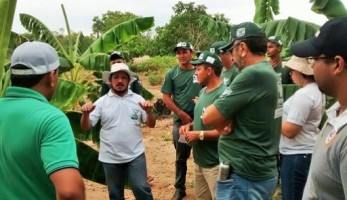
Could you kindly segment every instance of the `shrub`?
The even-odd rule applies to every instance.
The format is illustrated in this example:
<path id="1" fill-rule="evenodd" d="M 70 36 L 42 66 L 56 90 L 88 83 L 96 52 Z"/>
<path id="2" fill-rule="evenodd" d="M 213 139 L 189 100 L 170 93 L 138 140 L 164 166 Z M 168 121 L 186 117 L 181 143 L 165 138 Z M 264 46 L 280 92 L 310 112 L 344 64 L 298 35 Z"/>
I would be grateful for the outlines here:
<path id="1" fill-rule="evenodd" d="M 158 72 L 156 73 L 162 72 L 166 72 L 167 70 L 168 69 L 174 66 L 178 63 L 176 58 L 173 56 L 155 56 L 157 57 L 150 58 L 138 63 L 133 63 L 129 65 L 130 69 L 135 72 L 150 72 L 148 71 L 154 72 Z"/>
<path id="2" fill-rule="evenodd" d="M 159 74 L 156 73 L 154 74 L 149 75 L 149 82 L 151 86 L 152 84 L 152 86 L 161 84 L 163 80 L 163 77 Z"/>

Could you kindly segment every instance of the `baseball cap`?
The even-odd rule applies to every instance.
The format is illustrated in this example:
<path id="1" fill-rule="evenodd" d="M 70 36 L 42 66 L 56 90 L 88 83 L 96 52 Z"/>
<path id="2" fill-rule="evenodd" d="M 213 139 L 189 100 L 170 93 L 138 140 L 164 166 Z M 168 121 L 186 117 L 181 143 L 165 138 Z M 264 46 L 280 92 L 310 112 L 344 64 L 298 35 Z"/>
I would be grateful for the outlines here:
<path id="1" fill-rule="evenodd" d="M 312 64 L 308 62 L 309 61 L 305 58 L 301 58 L 293 55 L 287 62 L 283 63 L 283 65 L 291 69 L 298 71 L 303 74 L 308 75 L 313 75 L 313 73 Z"/>
<path id="2" fill-rule="evenodd" d="M 211 53 L 222 54 L 220 53 L 224 53 L 227 52 L 221 49 L 220 48 L 229 44 L 225 41 L 218 41 L 214 43 L 213 43 L 210 48 L 209 50 Z"/>
<path id="3" fill-rule="evenodd" d="M 102 75 L 103 81 L 109 84 L 110 84 L 109 79 L 111 74 L 114 73 L 121 71 L 122 71 L 126 72 L 129 76 L 130 80 L 129 84 L 133 82 L 135 80 L 130 71 L 128 66 L 124 63 L 116 63 L 111 66 L 111 70 L 110 71 L 106 71 L 102 73 Z"/>
<path id="4" fill-rule="evenodd" d="M 192 61 L 189 62 L 194 65 L 205 64 L 209 64 L 214 66 L 218 68 L 222 68 L 223 66 L 221 61 L 218 55 L 209 51 L 203 51 L 196 60 Z"/>
<path id="5" fill-rule="evenodd" d="M 38 75 L 47 73 L 52 71 L 56 69 L 60 66 L 59 58 L 57 53 L 55 49 L 50 45 L 46 43 L 35 41 L 29 41 L 22 44 L 15 49 L 12 55 L 11 60 L 11 64 L 10 68 L 11 74 L 18 75 Z M 12 67 L 19 64 L 23 65 L 29 68 L 27 69 L 16 69 Z"/>
<path id="6" fill-rule="evenodd" d="M 326 22 L 312 38 L 296 43 L 291 46 L 291 52 L 295 55 L 299 57 L 305 57 L 318 56 L 321 54 L 325 54 L 328 56 L 332 56 L 341 55 L 347 58 L 347 17 L 339 17 L 330 20 Z"/>
<path id="7" fill-rule="evenodd" d="M 188 42 L 180 42 L 178 43 L 177 44 L 175 48 L 174 47 L 174 52 L 176 52 L 178 48 L 181 48 L 189 50 L 194 51 L 194 49 L 192 45 L 193 44 L 191 44 Z"/>
<path id="8" fill-rule="evenodd" d="M 269 42 L 275 43 L 281 46 L 283 45 L 283 43 L 280 38 L 281 37 L 275 36 L 270 36 L 268 39 Z"/>
<path id="9" fill-rule="evenodd" d="M 110 60 L 118 59 L 121 58 L 119 59 L 124 59 L 124 58 L 123 54 L 119 51 L 113 51 L 110 55 Z"/>
<path id="10" fill-rule="evenodd" d="M 259 26 L 254 23 L 250 22 L 244 22 L 234 26 L 233 32 L 232 30 L 231 34 L 231 38 L 232 38 L 231 42 L 224 46 L 220 48 L 221 50 L 226 51 L 230 50 L 235 40 L 240 40 L 251 37 L 266 37 L 265 33 Z"/>

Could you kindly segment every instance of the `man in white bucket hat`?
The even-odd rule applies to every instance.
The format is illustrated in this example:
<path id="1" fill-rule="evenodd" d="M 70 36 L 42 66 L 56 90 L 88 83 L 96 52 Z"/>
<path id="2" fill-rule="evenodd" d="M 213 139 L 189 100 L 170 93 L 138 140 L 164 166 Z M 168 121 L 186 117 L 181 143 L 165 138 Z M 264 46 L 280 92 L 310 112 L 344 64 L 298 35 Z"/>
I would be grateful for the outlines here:
<path id="1" fill-rule="evenodd" d="M 89 102 L 82 106 L 81 128 L 87 131 L 101 119 L 100 146 L 99 160 L 102 162 L 108 187 L 110 199 L 124 199 L 124 192 L 125 180 L 127 179 L 136 199 L 153 199 L 150 187 L 147 182 L 147 176 L 146 161 L 144 149 L 144 145 L 142 139 L 141 123 L 146 123 L 146 125 L 152 128 L 155 126 L 156 118 L 152 112 L 153 106 L 150 102 L 146 102 L 141 96 L 132 92 L 128 86 L 134 79 L 127 65 L 123 63 L 116 63 L 111 66 L 111 72 L 103 72 L 103 80 L 112 86 L 108 93 L 100 98 L 94 103 Z"/>

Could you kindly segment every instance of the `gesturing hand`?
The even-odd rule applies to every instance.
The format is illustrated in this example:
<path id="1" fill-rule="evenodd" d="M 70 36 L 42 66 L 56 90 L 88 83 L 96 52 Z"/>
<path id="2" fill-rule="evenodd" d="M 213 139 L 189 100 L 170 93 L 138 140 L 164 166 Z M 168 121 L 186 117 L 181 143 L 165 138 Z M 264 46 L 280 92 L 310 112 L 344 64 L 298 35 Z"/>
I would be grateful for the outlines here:
<path id="1" fill-rule="evenodd" d="M 145 102 L 139 102 L 140 107 L 148 114 L 149 113 L 153 110 L 153 104 L 148 101 L 143 101 Z"/>
<path id="2" fill-rule="evenodd" d="M 82 114 L 88 114 L 92 112 L 95 108 L 96 106 L 91 103 L 93 102 L 89 102 L 85 104 L 81 107 L 81 111 L 84 113 Z"/>

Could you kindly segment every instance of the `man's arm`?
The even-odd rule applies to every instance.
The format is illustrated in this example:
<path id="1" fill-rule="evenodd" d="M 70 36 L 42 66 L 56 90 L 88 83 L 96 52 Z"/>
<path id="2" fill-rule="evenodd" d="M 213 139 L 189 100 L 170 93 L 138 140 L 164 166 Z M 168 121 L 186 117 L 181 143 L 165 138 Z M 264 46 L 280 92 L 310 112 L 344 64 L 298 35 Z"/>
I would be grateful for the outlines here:
<path id="1" fill-rule="evenodd" d="M 205 112 L 204 112 L 202 120 L 204 125 L 211 126 L 217 130 L 218 132 L 222 132 L 226 127 L 230 126 L 231 122 L 231 120 L 229 120 L 222 115 L 215 106 L 215 105 L 212 104 L 206 108 Z"/>
<path id="2" fill-rule="evenodd" d="M 284 122 L 282 125 L 282 135 L 286 137 L 291 139 L 296 137 L 300 132 L 302 130 L 302 126 L 289 122 Z"/>
<path id="3" fill-rule="evenodd" d="M 170 94 L 163 93 L 163 100 L 166 106 L 172 111 L 178 115 L 184 124 L 187 124 L 192 122 L 193 121 L 189 115 L 178 107 L 173 101 Z"/>
<path id="4" fill-rule="evenodd" d="M 147 101 L 143 101 L 145 102 L 140 102 L 139 105 L 146 113 L 147 115 L 146 125 L 151 128 L 154 128 L 156 124 L 156 118 L 153 113 L 152 111 L 153 109 L 153 104 Z"/>
<path id="5" fill-rule="evenodd" d="M 83 180 L 78 170 L 74 168 L 65 168 L 54 172 L 49 176 L 54 185 L 56 192 L 56 199 L 59 200 L 83 200 L 86 198 L 85 195 L 85 188 Z"/>
<path id="6" fill-rule="evenodd" d="M 80 121 L 80 125 L 82 129 L 86 131 L 90 129 L 91 129 L 92 125 L 89 118 L 90 113 L 95 109 L 95 104 L 94 106 L 91 102 L 87 102 L 89 103 L 84 104 L 81 109 L 82 112 L 82 116 Z"/>

